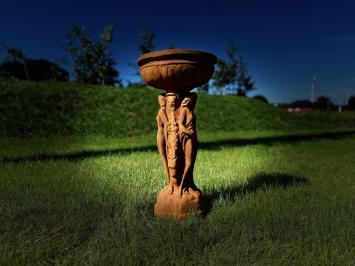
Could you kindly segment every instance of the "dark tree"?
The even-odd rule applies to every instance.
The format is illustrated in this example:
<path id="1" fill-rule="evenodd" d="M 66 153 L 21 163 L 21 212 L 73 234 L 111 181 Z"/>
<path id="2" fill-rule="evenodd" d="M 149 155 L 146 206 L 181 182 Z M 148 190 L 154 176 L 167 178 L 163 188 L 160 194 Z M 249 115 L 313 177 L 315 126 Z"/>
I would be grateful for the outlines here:
<path id="1" fill-rule="evenodd" d="M 256 95 L 252 97 L 254 98 L 252 99 L 255 99 L 265 103 L 268 103 L 268 101 L 266 97 L 262 95 Z"/>
<path id="2" fill-rule="evenodd" d="M 224 90 L 230 90 L 234 91 L 236 95 L 242 96 L 246 96 L 249 91 L 255 90 L 255 85 L 247 69 L 247 64 L 244 58 L 241 54 L 239 49 L 238 49 L 232 44 L 227 47 L 226 52 L 228 60 L 218 59 L 215 72 L 213 78 L 213 85 L 218 88 Z"/>
<path id="3" fill-rule="evenodd" d="M 12 79 L 24 79 L 36 81 L 43 80 L 50 80 L 67 81 L 69 75 L 67 71 L 63 69 L 57 64 L 45 59 L 32 59 L 25 55 L 20 49 L 13 47 L 3 45 L 6 52 L 5 60 L 0 66 L 0 76 Z"/>
<path id="4" fill-rule="evenodd" d="M 24 65 L 19 62 L 14 62 L 6 61 L 1 64 L 0 65 L 0 76 L 11 79 L 18 79 L 23 80 L 28 79 L 28 72 L 29 71 L 25 72 L 24 67 Z M 27 72 L 27 76 L 26 74 Z"/>
<path id="5" fill-rule="evenodd" d="M 138 39 L 138 49 L 142 55 L 143 54 L 148 53 L 154 50 L 155 47 L 154 42 L 155 37 L 155 33 L 152 32 L 146 27 L 145 26 L 139 34 Z M 133 75 L 137 76 L 141 78 L 140 74 L 139 69 L 136 63 L 135 62 L 133 63 L 129 63 L 128 65 L 132 67 L 135 71 Z M 144 87 L 144 83 L 142 79 L 141 81 L 132 83 L 130 81 L 127 87 Z"/>
<path id="6" fill-rule="evenodd" d="M 238 80 L 238 86 L 236 90 L 238 96 L 241 96 L 246 97 L 248 92 L 249 92 L 255 89 L 255 85 L 254 80 L 253 82 L 250 75 L 248 75 L 246 76 L 244 72 L 242 72 Z"/>
<path id="7" fill-rule="evenodd" d="M 89 35 L 84 28 L 76 25 L 72 27 L 67 35 L 67 41 L 65 49 L 71 57 L 74 79 L 79 82 L 94 84 L 111 85 L 120 84 L 120 80 L 118 79 L 119 73 L 114 67 L 116 63 L 111 52 L 109 51 L 109 47 L 113 40 L 113 29 L 110 25 L 105 27 L 98 41 L 93 40 Z"/>
<path id="8" fill-rule="evenodd" d="M 26 61 L 26 65 L 27 75 L 24 69 L 24 65 L 19 62 L 11 62 L 7 61 L 1 64 L 0 65 L 0 76 L 12 79 L 26 79 L 34 81 L 47 80 L 68 81 L 69 74 L 66 70 L 62 69 L 59 65 L 45 59 L 28 59 Z"/>
<path id="9" fill-rule="evenodd" d="M 355 96 L 351 96 L 348 101 L 348 106 L 349 110 L 355 110 Z"/>
<path id="10" fill-rule="evenodd" d="M 321 97 L 318 97 L 314 104 L 314 105 L 317 109 L 324 110 L 329 110 L 330 107 L 333 106 L 333 105 L 329 97 L 323 96 L 319 96 Z"/>
<path id="11" fill-rule="evenodd" d="M 307 100 L 297 100 L 289 104 L 289 107 L 296 108 L 313 108 L 314 106 L 314 105 L 311 101 Z"/>
<path id="12" fill-rule="evenodd" d="M 155 37 L 155 33 L 151 32 L 147 27 L 144 27 L 142 31 L 140 32 L 138 40 L 138 45 L 139 51 L 143 54 L 148 53 L 154 50 L 155 47 L 154 42 Z"/>
<path id="13" fill-rule="evenodd" d="M 142 88 L 146 89 L 147 88 L 144 82 L 140 81 L 137 81 L 133 82 L 129 80 L 128 81 L 126 87 L 127 88 Z"/>
<path id="14" fill-rule="evenodd" d="M 21 79 L 30 79 L 29 73 L 27 65 L 27 62 L 29 58 L 27 56 L 23 51 L 18 48 L 4 44 L 1 44 L 1 47 L 5 50 L 6 56 L 4 62 L 5 63 L 7 63 L 7 67 L 9 67 L 9 64 L 15 64 L 9 68 L 13 69 L 16 65 L 17 67 L 21 65 L 23 69 L 24 78 L 21 77 Z"/>
<path id="15" fill-rule="evenodd" d="M 63 69 L 57 64 L 45 59 L 32 59 L 27 61 L 27 64 L 31 80 L 39 81 L 40 80 L 49 80 L 64 81 L 68 81 L 69 77 L 69 73 L 65 70 Z"/>
<path id="16" fill-rule="evenodd" d="M 229 63 L 222 59 L 217 59 L 216 69 L 213 76 L 213 85 L 217 87 L 218 88 L 223 88 L 235 82 L 235 66 Z"/>

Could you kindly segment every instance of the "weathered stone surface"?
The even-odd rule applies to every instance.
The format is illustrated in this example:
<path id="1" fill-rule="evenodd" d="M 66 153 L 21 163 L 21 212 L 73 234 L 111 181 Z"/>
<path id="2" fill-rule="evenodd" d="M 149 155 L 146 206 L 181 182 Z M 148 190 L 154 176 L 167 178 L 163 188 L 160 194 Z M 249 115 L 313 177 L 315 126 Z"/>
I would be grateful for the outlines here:
<path id="1" fill-rule="evenodd" d="M 157 201 L 154 208 L 154 215 L 159 218 L 173 218 L 177 220 L 182 220 L 187 218 L 189 214 L 201 215 L 204 211 L 201 203 L 202 197 L 201 193 L 193 189 L 189 188 L 189 191 L 183 194 L 175 193 L 172 194 L 168 185 L 159 192 L 157 197 Z"/>
<path id="2" fill-rule="evenodd" d="M 158 195 L 154 210 L 155 216 L 161 218 L 173 218 L 179 220 L 185 219 L 191 213 L 199 215 L 203 213 L 202 198 L 202 193 L 195 185 L 193 177 L 193 170 L 197 153 L 197 142 L 196 119 L 193 111 L 195 107 L 197 99 L 197 94 L 189 91 L 195 87 L 200 86 L 207 82 L 213 74 L 216 57 L 209 53 L 191 50 L 170 49 L 170 50 L 159 51 L 145 54 L 138 58 L 137 62 L 140 67 L 140 73 L 146 83 L 152 86 L 167 91 L 158 97 L 160 108 L 157 117 L 157 145 L 165 170 L 167 177 L 167 186 L 161 190 Z"/>
<path id="3" fill-rule="evenodd" d="M 154 87 L 170 92 L 177 92 L 178 94 L 185 93 L 208 82 L 212 76 L 214 71 L 214 65 L 217 59 L 214 55 L 206 52 L 192 50 L 170 49 L 169 50 L 159 51 L 148 53 L 143 55 L 138 58 L 137 63 L 140 67 L 140 74 L 146 83 Z"/>

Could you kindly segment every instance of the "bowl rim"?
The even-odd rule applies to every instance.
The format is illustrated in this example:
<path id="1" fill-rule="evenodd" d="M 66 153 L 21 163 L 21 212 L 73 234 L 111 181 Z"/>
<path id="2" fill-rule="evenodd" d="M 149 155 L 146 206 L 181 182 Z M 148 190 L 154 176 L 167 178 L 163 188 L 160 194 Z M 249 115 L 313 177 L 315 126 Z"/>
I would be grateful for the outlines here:
<path id="1" fill-rule="evenodd" d="M 196 62 L 201 62 L 213 65 L 217 62 L 217 58 L 214 54 L 207 52 L 198 50 L 188 49 L 165 49 L 167 50 L 162 50 L 150 52 L 142 55 L 137 58 L 137 66 L 141 67 L 150 62 L 156 61 L 175 60 L 181 59 L 190 60 Z"/>

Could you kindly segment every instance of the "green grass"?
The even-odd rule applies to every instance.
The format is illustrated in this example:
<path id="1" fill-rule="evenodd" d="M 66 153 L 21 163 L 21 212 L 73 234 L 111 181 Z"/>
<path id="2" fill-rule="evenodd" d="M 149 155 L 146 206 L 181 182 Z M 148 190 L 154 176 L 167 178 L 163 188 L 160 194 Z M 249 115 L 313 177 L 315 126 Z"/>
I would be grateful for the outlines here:
<path id="1" fill-rule="evenodd" d="M 355 265 L 355 178 L 354 134 L 320 134 L 316 136 L 304 135 L 298 132 L 271 131 L 255 132 L 220 132 L 200 134 L 201 143 L 195 170 L 196 182 L 212 205 L 210 212 L 204 219 L 193 217 L 181 222 L 155 220 L 152 213 L 156 195 L 163 185 L 165 179 L 160 159 L 155 147 L 153 134 L 142 137 L 125 138 L 87 137 L 61 137 L 22 139 L 9 138 L 1 140 L 0 152 L 0 265 L 41 265 L 45 264 L 110 265 L 299 265 Z M 295 137 L 287 137 L 291 132 Z"/>
<path id="2" fill-rule="evenodd" d="M 155 142 L 155 118 L 158 107 L 156 99 L 159 91 L 150 89 L 125 89 L 69 83 L 12 81 L 0 79 L 0 265 L 143 265 L 355 265 L 355 183 L 354 179 L 355 167 L 355 116 L 354 112 L 337 113 L 317 112 L 306 114 L 290 114 L 254 100 L 232 96 L 217 96 L 200 95 L 196 109 L 200 145 L 195 172 L 196 181 L 210 205 L 210 211 L 204 219 L 193 217 L 180 223 L 168 220 L 163 221 L 153 218 L 153 207 L 157 193 L 163 187 L 165 178 Z"/>
<path id="3" fill-rule="evenodd" d="M 14 81 L 0 79 L 0 136 L 4 137 L 45 136 L 71 135 L 81 136 L 102 135 L 114 137 L 124 137 L 137 136 L 154 132 L 156 127 L 155 117 L 158 110 L 157 96 L 161 91 L 154 89 L 135 88 L 125 89 L 103 86 L 93 86 L 73 83 Z M 198 119 L 198 129 L 206 131 L 274 130 L 320 129 L 329 130 L 329 128 L 355 128 L 355 112 L 334 113 L 320 112 L 299 115 L 291 114 L 256 100 L 233 96 L 211 96 L 201 94 L 197 103 L 196 112 Z"/>

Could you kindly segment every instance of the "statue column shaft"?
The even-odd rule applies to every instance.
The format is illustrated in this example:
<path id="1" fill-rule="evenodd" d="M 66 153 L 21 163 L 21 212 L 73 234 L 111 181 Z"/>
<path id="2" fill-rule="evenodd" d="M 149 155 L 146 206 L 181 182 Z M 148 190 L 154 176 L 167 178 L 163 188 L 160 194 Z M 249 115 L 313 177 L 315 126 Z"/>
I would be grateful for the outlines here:
<path id="1" fill-rule="evenodd" d="M 197 147 L 196 124 L 195 117 L 193 113 L 197 97 L 196 93 L 188 93 L 182 100 L 176 93 L 168 93 L 165 95 L 160 95 L 159 100 L 161 107 L 157 117 L 166 115 L 166 123 L 163 125 L 166 132 L 164 141 L 160 138 L 164 137 L 158 133 L 158 147 L 163 143 L 166 145 L 165 154 L 163 149 L 159 148 L 159 150 L 163 163 L 167 165 L 168 179 L 168 185 L 159 193 L 155 207 L 154 212 L 156 216 L 161 218 L 172 217 L 176 219 L 185 219 L 189 213 L 194 212 L 198 214 L 203 212 L 200 205 L 201 194 L 200 190 L 196 187 L 193 178 L 193 169 L 197 152 Z M 158 124 L 158 132 L 162 130 Z"/>

